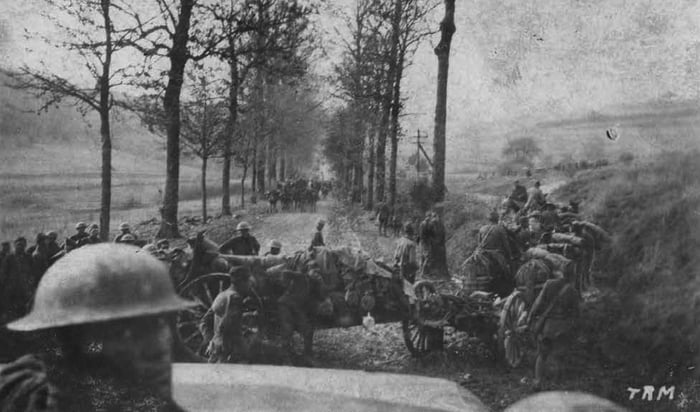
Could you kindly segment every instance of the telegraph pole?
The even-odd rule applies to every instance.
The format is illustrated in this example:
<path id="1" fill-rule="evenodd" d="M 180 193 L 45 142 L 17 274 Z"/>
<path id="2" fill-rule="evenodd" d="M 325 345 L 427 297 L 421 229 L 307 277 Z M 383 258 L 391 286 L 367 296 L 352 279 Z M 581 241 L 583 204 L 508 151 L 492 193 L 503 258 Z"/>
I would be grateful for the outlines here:
<path id="1" fill-rule="evenodd" d="M 420 136 L 420 131 L 418 128 L 417 133 L 417 137 L 416 144 L 417 142 L 416 151 L 416 181 L 418 181 L 420 177 L 420 142 L 421 134 Z"/>

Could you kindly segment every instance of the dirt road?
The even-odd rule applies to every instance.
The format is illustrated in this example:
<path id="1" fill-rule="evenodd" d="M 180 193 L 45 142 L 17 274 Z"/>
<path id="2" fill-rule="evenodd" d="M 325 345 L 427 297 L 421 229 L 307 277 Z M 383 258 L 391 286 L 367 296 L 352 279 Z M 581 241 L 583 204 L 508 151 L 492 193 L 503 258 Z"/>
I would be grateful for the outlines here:
<path id="1" fill-rule="evenodd" d="M 315 362 L 318 367 L 394 372 L 446 378 L 460 383 L 473 392 L 494 409 L 502 409 L 529 392 L 528 386 L 520 383 L 522 377 L 529 374 L 529 370 L 523 369 L 508 372 L 489 358 L 485 347 L 479 342 L 460 332 L 446 331 L 447 348 L 444 352 L 432 354 L 422 359 L 413 359 L 404 346 L 400 323 L 378 325 L 371 331 L 362 327 L 342 328 L 317 331 L 315 339 Z M 376 224 L 367 213 L 348 214 L 330 201 L 320 202 L 317 213 L 280 213 L 262 216 L 259 220 L 254 222 L 254 234 L 262 244 L 272 239 L 280 240 L 283 244 L 283 251 L 290 252 L 308 247 L 317 220 L 323 218 L 328 222 L 324 232 L 326 244 L 332 247 L 346 246 L 359 247 L 375 258 L 381 258 L 390 262 L 396 238 L 379 236 Z M 296 336 L 298 346 L 301 351 L 301 343 Z"/>
<path id="2" fill-rule="evenodd" d="M 378 325 L 371 331 L 362 327 L 344 328 L 316 331 L 314 361 L 318 367 L 380 371 L 438 377 L 456 381 L 475 394 L 493 410 L 500 410 L 533 392 L 529 383 L 532 378 L 534 361 L 534 347 L 529 350 L 521 368 L 510 369 L 491 358 L 484 344 L 466 334 L 445 328 L 445 350 L 419 359 L 412 358 L 404 346 L 401 327 L 398 323 Z M 350 246 L 362 249 L 373 257 L 389 262 L 397 239 L 379 236 L 376 224 L 366 212 L 345 210 L 331 201 L 320 202 L 317 213 L 283 213 L 259 215 L 253 220 L 253 231 L 263 246 L 272 239 L 281 240 L 284 253 L 306 248 L 309 244 L 316 222 L 323 217 L 328 223 L 324 232 L 326 243 L 330 247 Z M 609 398 L 617 398 L 619 394 L 611 392 L 617 388 L 617 372 L 601 365 L 599 357 L 588 349 L 585 341 L 579 341 L 572 350 L 567 373 L 547 389 L 554 390 L 583 390 Z M 296 346 L 301 350 L 301 341 L 296 337 Z"/>

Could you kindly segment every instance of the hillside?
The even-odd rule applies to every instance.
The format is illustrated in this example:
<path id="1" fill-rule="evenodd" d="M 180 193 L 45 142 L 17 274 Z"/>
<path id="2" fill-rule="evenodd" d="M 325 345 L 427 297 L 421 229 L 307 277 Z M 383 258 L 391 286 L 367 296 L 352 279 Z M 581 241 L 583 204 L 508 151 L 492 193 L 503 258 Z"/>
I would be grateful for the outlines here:
<path id="1" fill-rule="evenodd" d="M 482 162 L 486 160 L 496 163 L 501 162 L 501 150 L 508 140 L 526 136 L 534 137 L 543 150 L 538 163 L 545 165 L 554 163 L 567 158 L 578 160 L 588 158 L 603 158 L 614 159 L 624 152 L 634 153 L 637 158 L 654 156 L 664 150 L 681 150 L 700 147 L 700 104 L 696 101 L 653 101 L 643 103 L 612 106 L 605 110 L 589 112 L 578 116 L 552 121 L 534 122 L 525 118 L 505 124 L 481 125 L 456 135 L 449 141 L 448 165 L 451 170 L 458 170 L 471 162 Z M 605 131 L 615 126 L 621 138 L 613 143 L 605 137 Z M 488 169 L 488 164 L 481 167 Z"/>
<path id="2" fill-rule="evenodd" d="M 697 345 L 700 332 L 697 327 L 700 321 L 700 256 L 697 252 L 700 248 L 700 168 L 697 151 L 688 153 L 672 153 L 657 157 L 652 163 L 620 170 L 610 169 L 586 173 L 559 189 L 556 195 L 565 198 L 576 197 L 583 200 L 582 207 L 588 218 L 610 231 L 613 236 L 612 254 L 600 257 L 597 266 L 600 285 L 610 287 L 612 293 L 601 302 L 600 312 L 596 312 L 599 350 L 613 362 L 623 362 L 638 374 L 634 379 L 645 378 L 650 382 L 681 383 L 688 372 L 694 370 L 699 355 Z"/>
<path id="3" fill-rule="evenodd" d="M 89 113 L 84 117 L 67 101 L 37 115 L 42 103 L 26 92 L 12 89 L 3 84 L 4 78 L 0 75 L 0 165 L 0 175 L 13 174 L 39 174 L 100 173 L 100 147 L 99 120 L 95 113 Z M 164 176 L 165 168 L 164 138 L 149 132 L 134 114 L 114 109 L 111 121 L 113 145 L 113 169 L 115 173 L 146 173 Z M 185 177 L 195 176 L 200 172 L 197 160 L 183 157 L 181 174 Z"/>

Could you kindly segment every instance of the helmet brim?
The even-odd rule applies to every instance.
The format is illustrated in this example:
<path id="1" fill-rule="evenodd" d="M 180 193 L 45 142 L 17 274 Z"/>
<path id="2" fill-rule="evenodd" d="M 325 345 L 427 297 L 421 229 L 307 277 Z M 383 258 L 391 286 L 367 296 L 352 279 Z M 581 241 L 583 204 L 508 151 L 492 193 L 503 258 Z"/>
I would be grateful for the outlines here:
<path id="1" fill-rule="evenodd" d="M 176 295 L 165 301 L 158 302 L 157 308 L 150 304 L 134 305 L 124 308 L 114 308 L 106 307 L 99 310 L 93 309 L 89 311 L 53 311 L 49 313 L 42 311 L 32 311 L 26 316 L 7 324 L 6 327 L 10 330 L 26 332 L 68 326 L 110 321 L 130 318 L 150 316 L 175 312 L 194 307 L 197 303 L 180 298 Z"/>

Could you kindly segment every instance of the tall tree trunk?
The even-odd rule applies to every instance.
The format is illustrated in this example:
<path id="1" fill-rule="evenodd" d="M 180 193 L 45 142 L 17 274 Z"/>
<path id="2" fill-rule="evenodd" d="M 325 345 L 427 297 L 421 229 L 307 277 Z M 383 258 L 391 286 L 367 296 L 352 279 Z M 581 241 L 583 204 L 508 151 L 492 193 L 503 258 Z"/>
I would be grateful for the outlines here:
<path id="1" fill-rule="evenodd" d="M 403 53 L 399 53 L 400 28 L 403 4 L 403 0 L 394 0 L 394 13 L 392 19 L 392 35 L 391 42 L 389 74 L 387 81 L 387 93 L 391 93 L 391 108 L 390 143 L 391 147 L 389 181 L 389 203 L 392 211 L 394 207 L 396 194 L 396 168 L 398 144 L 399 119 L 400 105 L 400 85 L 403 69 L 403 61 L 404 57 Z"/>
<path id="2" fill-rule="evenodd" d="M 269 189 L 272 189 L 275 182 L 277 178 L 277 157 L 278 151 L 276 147 L 270 150 L 270 157 L 268 163 L 268 168 L 267 173 L 268 181 L 267 185 Z"/>
<path id="3" fill-rule="evenodd" d="M 435 111 L 433 169 L 433 189 L 436 195 L 436 202 L 444 201 L 445 189 L 445 162 L 446 140 L 447 96 L 447 85 L 448 77 L 450 48 L 452 37 L 456 29 L 454 21 L 455 5 L 455 0 L 444 0 L 445 14 L 440 26 L 441 34 L 441 38 L 439 43 L 434 50 L 438 60 L 437 96 L 436 109 Z"/>
<path id="4" fill-rule="evenodd" d="M 104 241 L 108 240 L 110 225 L 111 197 L 111 152 L 112 148 L 111 139 L 110 118 L 109 85 L 112 50 L 110 8 L 110 0 L 102 0 L 101 5 L 104 21 L 105 19 L 105 42 L 106 46 L 105 57 L 102 68 L 103 70 L 100 81 L 100 102 L 99 111 L 101 124 L 100 129 L 102 147 L 101 184 L 100 225 L 100 238 Z"/>
<path id="5" fill-rule="evenodd" d="M 167 238 L 180 237 L 177 224 L 179 193 L 180 128 L 180 97 L 183 81 L 184 70 L 188 59 L 187 43 L 189 36 L 190 19 L 195 0 L 181 0 L 178 19 L 173 38 L 173 44 L 169 56 L 171 66 L 168 75 L 168 81 L 165 92 L 164 101 L 165 120 L 167 133 L 166 162 L 166 177 L 164 203 L 162 209 L 162 217 L 161 226 L 157 236 L 161 238 Z"/>
<path id="6" fill-rule="evenodd" d="M 207 187 L 206 180 L 207 168 L 208 156 L 202 157 L 201 174 L 202 210 L 202 214 L 203 222 L 206 223 L 207 219 Z"/>
<path id="7" fill-rule="evenodd" d="M 376 123 L 373 123 L 373 125 L 369 131 L 368 136 L 369 141 L 368 144 L 368 151 L 369 155 L 368 164 L 367 189 L 367 193 L 366 210 L 374 210 L 374 194 L 375 172 L 375 145 Z"/>
<path id="8" fill-rule="evenodd" d="M 258 189 L 257 192 L 262 196 L 265 192 L 265 178 L 266 172 L 265 168 L 266 164 L 266 159 L 264 147 L 259 151 L 257 169 L 256 170 L 258 175 L 256 180 L 257 180 Z"/>
<path id="9" fill-rule="evenodd" d="M 243 173 L 241 179 L 240 198 L 241 208 L 245 208 L 245 182 L 247 177 L 248 169 L 249 165 L 248 167 L 247 161 L 246 161 L 243 166 Z"/>
<path id="10" fill-rule="evenodd" d="M 230 203 L 230 181 L 233 152 L 232 148 L 237 121 L 238 107 L 238 92 L 240 80 L 239 78 L 238 65 L 235 48 L 235 40 L 229 36 L 229 55 L 230 77 L 231 82 L 229 92 L 229 115 L 227 125 L 227 139 L 224 148 L 223 159 L 222 182 L 222 215 L 228 216 L 232 215 Z"/>
<path id="11" fill-rule="evenodd" d="M 389 119 L 390 102 L 383 99 L 384 100 L 381 105 L 381 118 L 377 136 L 376 149 L 376 156 L 375 160 L 376 164 L 376 175 L 375 179 L 376 185 L 376 202 L 383 202 L 385 199 L 386 164 L 386 144 Z"/>
<path id="12" fill-rule="evenodd" d="M 252 197 L 251 201 L 254 205 L 257 201 L 256 191 L 257 185 L 257 179 L 258 175 L 257 170 L 258 163 L 257 162 L 257 146 L 255 143 L 253 144 L 252 169 L 251 185 Z"/>
<path id="13" fill-rule="evenodd" d="M 283 182 L 286 178 L 286 160 L 285 162 L 286 157 L 285 153 L 281 152 L 279 157 L 280 161 L 279 170 L 279 176 L 278 181 Z"/>

